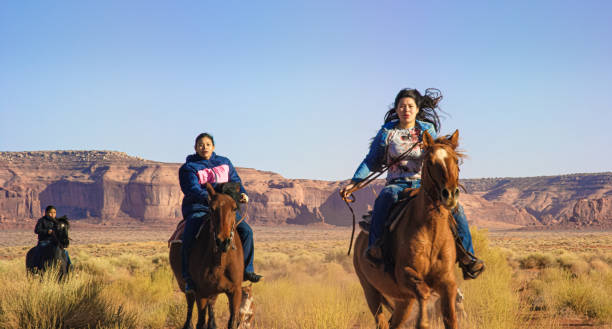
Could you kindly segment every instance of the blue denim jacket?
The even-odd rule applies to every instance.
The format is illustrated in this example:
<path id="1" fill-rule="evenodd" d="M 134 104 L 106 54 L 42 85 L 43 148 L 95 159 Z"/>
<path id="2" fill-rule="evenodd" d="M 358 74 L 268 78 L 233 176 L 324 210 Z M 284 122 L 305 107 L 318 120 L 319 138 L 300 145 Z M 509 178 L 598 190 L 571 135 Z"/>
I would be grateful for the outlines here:
<path id="1" fill-rule="evenodd" d="M 370 146 L 370 150 L 362 162 L 357 169 L 352 179 L 352 182 L 359 182 L 365 179 L 372 171 L 376 171 L 380 169 L 384 163 L 388 144 L 388 135 L 390 130 L 396 127 L 399 122 L 398 119 L 387 123 L 382 126 L 373 140 Z M 427 131 L 433 138 L 437 138 L 437 133 L 433 124 L 423 121 L 416 120 L 416 124 L 420 128 L 421 132 Z M 422 132 L 420 138 L 422 141 Z"/>

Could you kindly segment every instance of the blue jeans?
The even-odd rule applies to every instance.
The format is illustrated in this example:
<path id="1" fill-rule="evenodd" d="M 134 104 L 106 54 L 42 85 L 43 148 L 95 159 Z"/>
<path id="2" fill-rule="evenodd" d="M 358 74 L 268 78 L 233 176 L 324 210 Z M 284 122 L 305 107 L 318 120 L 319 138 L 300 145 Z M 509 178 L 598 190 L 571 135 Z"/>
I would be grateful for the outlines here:
<path id="1" fill-rule="evenodd" d="M 206 212 L 197 212 L 190 215 L 186 218 L 186 223 L 182 239 L 182 275 L 184 280 L 192 279 L 188 271 L 189 265 L 189 256 L 192 248 L 195 241 L 195 237 L 207 214 Z M 236 228 L 243 247 L 245 272 L 253 272 L 254 247 L 253 232 L 250 226 L 244 221 L 236 227 Z M 236 221 L 240 218 L 237 212 L 236 217 Z"/>
<path id="2" fill-rule="evenodd" d="M 474 254 L 472 239 L 468 224 L 466 215 L 465 215 L 463 207 L 458 203 L 453 212 L 453 216 L 457 224 L 457 230 L 463 246 L 466 250 L 473 254 Z"/>
<path id="3" fill-rule="evenodd" d="M 392 206 L 397 202 L 399 193 L 406 188 L 416 188 L 420 187 L 420 182 L 397 182 L 386 186 L 382 189 L 378 197 L 375 201 L 373 210 L 369 236 L 368 246 L 372 246 L 383 234 L 385 224 L 389 215 Z M 458 204 L 452 215 L 457 223 L 457 230 L 463 246 L 468 252 L 474 253 L 471 234 L 470 233 L 467 219 L 462 206 Z"/>
<path id="4" fill-rule="evenodd" d="M 400 192 L 407 188 L 416 188 L 420 186 L 420 182 L 409 182 L 399 182 L 386 185 L 381 191 L 375 201 L 372 214 L 369 237 L 368 246 L 372 246 L 383 235 L 384 227 L 392 207 L 398 200 L 398 196 Z"/>

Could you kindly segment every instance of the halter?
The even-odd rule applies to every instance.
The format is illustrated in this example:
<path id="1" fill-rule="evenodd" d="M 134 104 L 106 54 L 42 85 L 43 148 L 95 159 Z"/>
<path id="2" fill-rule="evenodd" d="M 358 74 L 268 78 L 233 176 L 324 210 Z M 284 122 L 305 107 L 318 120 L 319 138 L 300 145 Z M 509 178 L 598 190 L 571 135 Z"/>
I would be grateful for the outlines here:
<path id="1" fill-rule="evenodd" d="M 215 226 L 211 219 L 211 230 L 210 230 L 215 242 L 215 249 L 217 250 L 222 249 L 222 248 L 224 244 L 228 244 L 232 247 L 230 248 L 234 250 L 236 249 L 234 242 L 234 233 L 236 228 L 239 223 L 237 224 L 235 220 L 233 222 L 231 229 L 229 238 L 222 240 L 218 238 L 216 233 L 215 230 Z M 241 221 L 244 219 L 243 217 Z"/>

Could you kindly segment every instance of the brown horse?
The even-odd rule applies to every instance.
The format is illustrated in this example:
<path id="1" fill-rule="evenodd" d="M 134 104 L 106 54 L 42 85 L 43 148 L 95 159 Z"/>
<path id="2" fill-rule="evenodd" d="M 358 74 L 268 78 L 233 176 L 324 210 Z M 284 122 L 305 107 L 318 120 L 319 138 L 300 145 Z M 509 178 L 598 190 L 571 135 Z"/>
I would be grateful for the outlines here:
<path id="1" fill-rule="evenodd" d="M 439 138 L 434 141 L 426 131 L 423 135 L 423 147 L 425 151 L 422 172 L 422 184 L 415 197 L 409 203 L 390 234 L 392 238 L 390 249 L 395 261 L 393 272 L 385 272 L 383 266 L 374 264 L 365 257 L 364 252 L 368 243 L 368 235 L 362 231 L 355 242 L 354 265 L 365 294 L 368 305 L 375 319 L 378 329 L 399 328 L 407 319 L 416 300 L 420 303 L 417 325 L 420 329 L 429 328 L 426 306 L 426 301 L 433 289 L 440 295 L 445 328 L 457 328 L 457 322 L 455 304 L 457 289 L 454 267 L 456 256 L 455 242 L 448 224 L 452 217 L 450 211 L 457 205 L 458 189 L 458 160 L 463 155 L 455 151 L 458 145 L 458 130 L 452 136 Z M 388 324 L 382 309 L 383 304 L 392 314 Z"/>
<path id="2" fill-rule="evenodd" d="M 211 218 L 208 232 L 203 231 L 196 239 L 193 249 L 190 255 L 190 266 L 189 270 L 195 283 L 195 294 L 186 294 L 188 308 L 187 317 L 184 328 L 191 328 L 191 320 L 194 301 L 197 301 L 198 315 L 197 329 L 204 328 L 207 310 L 209 318 L 208 323 L 208 328 L 215 328 L 214 315 L 214 304 L 218 294 L 226 293 L 229 303 L 230 317 L 228 323 L 228 328 L 237 329 L 239 309 L 241 305 L 243 275 L 244 269 L 243 250 L 235 226 L 236 202 L 229 195 L 216 192 L 208 182 L 206 186 L 210 200 Z M 185 283 L 182 277 L 181 244 L 176 243 L 171 245 L 169 258 L 171 266 L 180 288 L 184 293 Z"/>

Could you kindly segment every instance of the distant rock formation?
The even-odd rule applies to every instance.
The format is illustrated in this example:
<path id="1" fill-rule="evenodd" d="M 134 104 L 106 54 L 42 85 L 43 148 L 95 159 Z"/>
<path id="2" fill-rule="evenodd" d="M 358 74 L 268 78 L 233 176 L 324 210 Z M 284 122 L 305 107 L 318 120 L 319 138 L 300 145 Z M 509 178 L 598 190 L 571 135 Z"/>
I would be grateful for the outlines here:
<path id="1" fill-rule="evenodd" d="M 40 151 L 36 152 L 0 152 L 0 223 L 14 223 L 40 217 L 45 206 L 51 204 L 56 206 L 60 215 L 65 214 L 74 219 L 92 219 L 104 222 L 127 221 L 153 222 L 163 220 L 177 220 L 181 218 L 180 205 L 183 196 L 178 183 L 177 175 L 180 164 L 155 162 L 112 151 Z M 470 221 L 481 226 L 508 227 L 525 227 L 612 228 L 612 173 L 600 173 L 542 177 L 466 179 L 461 181 L 468 192 L 460 197 Z M 265 225 L 297 224 L 303 225 L 324 223 L 339 226 L 351 225 L 350 212 L 338 194 L 338 189 L 348 182 L 295 179 L 287 179 L 275 173 L 246 168 L 237 168 L 251 200 L 247 208 L 250 223 Z M 352 204 L 357 217 L 371 209 L 374 199 L 385 183 L 382 179 L 355 193 L 357 202 Z"/>

